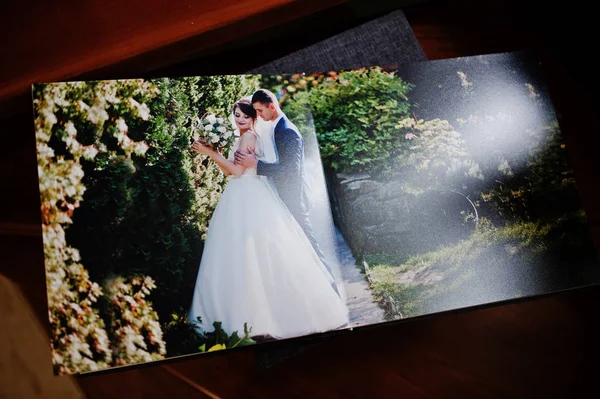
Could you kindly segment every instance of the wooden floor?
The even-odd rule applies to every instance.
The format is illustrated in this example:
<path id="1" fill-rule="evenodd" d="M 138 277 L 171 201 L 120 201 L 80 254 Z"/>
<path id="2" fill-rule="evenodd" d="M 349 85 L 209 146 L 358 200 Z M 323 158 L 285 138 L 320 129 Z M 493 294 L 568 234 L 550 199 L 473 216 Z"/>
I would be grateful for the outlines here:
<path id="1" fill-rule="evenodd" d="M 595 390 L 600 356 L 599 287 L 589 288 L 506 305 L 413 320 L 380 328 L 369 328 L 321 340 L 320 344 L 270 369 L 257 368 L 252 349 L 221 356 L 205 356 L 162 365 L 76 378 L 81 388 L 89 398 L 125 397 L 130 398 L 166 397 L 325 398 L 401 397 L 408 398 L 476 398 L 588 397 L 584 391 Z M 130 41 L 106 40 L 99 34 L 104 31 L 96 25 L 88 27 L 97 31 L 96 44 L 112 49 L 112 58 L 93 59 L 94 50 L 81 50 L 94 44 L 80 39 L 55 38 L 39 29 L 29 33 L 19 29 L 17 18 L 1 29 L 3 40 L 12 34 L 11 57 L 19 57 L 23 51 L 33 52 L 42 39 L 76 44 L 81 47 L 48 62 L 44 72 L 39 59 L 53 54 L 44 52 L 5 63 L 1 70 L 2 136 L 5 144 L 0 147 L 1 176 L 4 187 L 11 189 L 1 199 L 0 239 L 2 254 L 0 272 L 19 284 L 40 321 L 45 322 L 47 316 L 41 243 L 37 207 L 34 146 L 28 100 L 23 94 L 30 78 L 58 77 L 85 74 L 87 70 L 104 68 L 111 73 L 135 71 L 145 60 L 160 68 L 161 42 L 155 38 L 152 44 L 141 44 L 135 40 L 154 31 L 161 37 L 159 7 L 167 3 L 154 0 L 138 19 L 148 18 L 153 24 L 140 23 Z M 553 99 L 556 104 L 597 246 L 600 247 L 600 202 L 597 151 L 600 145 L 595 118 L 597 111 L 593 75 L 583 74 L 594 70 L 592 63 L 568 61 L 566 47 L 553 48 L 553 33 L 533 4 L 512 1 L 472 2 L 428 2 L 403 8 L 429 59 L 436 59 L 532 48 L 539 53 L 546 70 Z M 44 2 L 45 13 L 37 12 L 28 24 L 42 24 L 52 31 L 53 20 L 43 20 L 42 15 L 58 17 L 61 24 L 82 17 L 81 24 L 114 23 L 115 38 L 126 36 L 127 30 L 106 16 L 117 3 L 94 1 L 90 9 L 73 9 L 74 3 L 66 1 L 63 12 Z M 303 2 L 307 7 L 274 1 L 245 1 L 249 8 L 264 7 L 250 12 L 226 1 L 222 5 L 236 12 L 235 18 L 274 18 L 280 15 L 275 7 L 292 7 L 307 13 L 334 6 L 342 1 Z M 169 41 L 186 40 L 173 57 L 183 57 L 188 49 L 201 47 L 192 37 L 215 27 L 203 25 L 197 31 L 184 29 L 177 21 L 195 22 L 182 7 L 163 17 L 169 21 Z M 139 54 L 135 60 L 110 69 L 125 54 Z M 65 66 L 65 59 L 74 54 L 82 55 L 79 64 Z M 64 27 L 60 34 L 78 36 L 77 29 Z M 339 11 L 347 19 L 357 2 L 350 2 L 352 7 Z M 588 49 L 593 53 L 597 46 L 590 42 Z M 26 20 L 31 15 L 23 11 L 20 17 Z M 144 58 L 145 52 L 155 57 Z"/>

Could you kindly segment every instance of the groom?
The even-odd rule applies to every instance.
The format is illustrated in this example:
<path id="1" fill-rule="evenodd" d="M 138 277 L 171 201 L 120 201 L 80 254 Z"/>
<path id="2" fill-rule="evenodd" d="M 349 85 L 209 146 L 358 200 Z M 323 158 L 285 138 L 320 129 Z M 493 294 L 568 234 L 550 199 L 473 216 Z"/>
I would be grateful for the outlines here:
<path id="1" fill-rule="evenodd" d="M 265 89 L 259 89 L 252 96 L 252 104 L 259 117 L 266 121 L 272 121 L 274 128 L 274 141 L 279 160 L 275 163 L 266 163 L 259 161 L 251 150 L 247 153 L 239 149 L 235 153 L 235 163 L 240 164 L 247 168 L 257 167 L 257 174 L 271 178 L 278 192 L 280 197 L 304 231 L 320 259 L 333 276 L 333 272 L 318 244 L 314 235 L 308 212 L 309 194 L 304 184 L 304 146 L 303 139 L 295 125 L 290 122 L 280 109 L 278 101 L 273 93 Z M 339 294 L 335 281 L 332 285 L 335 291 Z"/>

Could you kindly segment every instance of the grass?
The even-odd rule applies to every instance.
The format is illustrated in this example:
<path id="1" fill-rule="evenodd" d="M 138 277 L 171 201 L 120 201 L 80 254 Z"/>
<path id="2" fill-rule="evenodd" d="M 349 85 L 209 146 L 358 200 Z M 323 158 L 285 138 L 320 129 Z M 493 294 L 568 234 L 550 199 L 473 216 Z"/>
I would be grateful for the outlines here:
<path id="1" fill-rule="evenodd" d="M 566 215 L 553 221 L 520 223 L 496 228 L 484 219 L 473 235 L 453 246 L 443 247 L 431 252 L 409 257 L 399 252 L 388 254 L 375 254 L 365 255 L 365 259 L 370 266 L 374 292 L 379 293 L 383 288 L 390 294 L 405 317 L 414 316 L 546 292 L 567 287 L 571 278 L 578 270 L 572 266 L 584 264 L 595 256 L 584 214 L 580 212 Z"/>

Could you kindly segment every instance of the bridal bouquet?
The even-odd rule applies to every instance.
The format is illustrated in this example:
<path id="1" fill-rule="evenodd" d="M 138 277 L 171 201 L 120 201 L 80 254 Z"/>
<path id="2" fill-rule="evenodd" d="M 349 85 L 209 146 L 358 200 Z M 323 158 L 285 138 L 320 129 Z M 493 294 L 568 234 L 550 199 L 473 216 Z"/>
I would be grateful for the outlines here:
<path id="1" fill-rule="evenodd" d="M 229 120 L 219 117 L 217 117 L 213 114 L 209 114 L 201 119 L 197 117 L 193 124 L 193 137 L 199 139 L 204 144 L 211 147 L 212 149 L 220 151 L 231 146 L 235 138 L 232 125 Z"/>

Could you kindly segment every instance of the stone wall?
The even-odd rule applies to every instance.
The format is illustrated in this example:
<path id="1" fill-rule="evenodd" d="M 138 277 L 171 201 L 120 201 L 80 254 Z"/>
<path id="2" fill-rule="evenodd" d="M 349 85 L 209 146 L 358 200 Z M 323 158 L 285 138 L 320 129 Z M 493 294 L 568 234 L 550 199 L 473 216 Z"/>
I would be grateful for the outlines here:
<path id="1" fill-rule="evenodd" d="M 471 201 L 459 192 L 437 190 L 419 194 L 408 193 L 403 189 L 401 179 L 385 182 L 373 180 L 368 174 L 347 174 L 330 171 L 327 175 L 329 193 L 335 222 L 351 248 L 355 257 L 360 258 L 363 253 L 398 253 L 408 255 L 425 252 L 446 244 L 452 244 L 472 233 L 477 221 L 477 212 Z M 469 220 L 465 220 L 468 214 L 475 216 Z"/>

